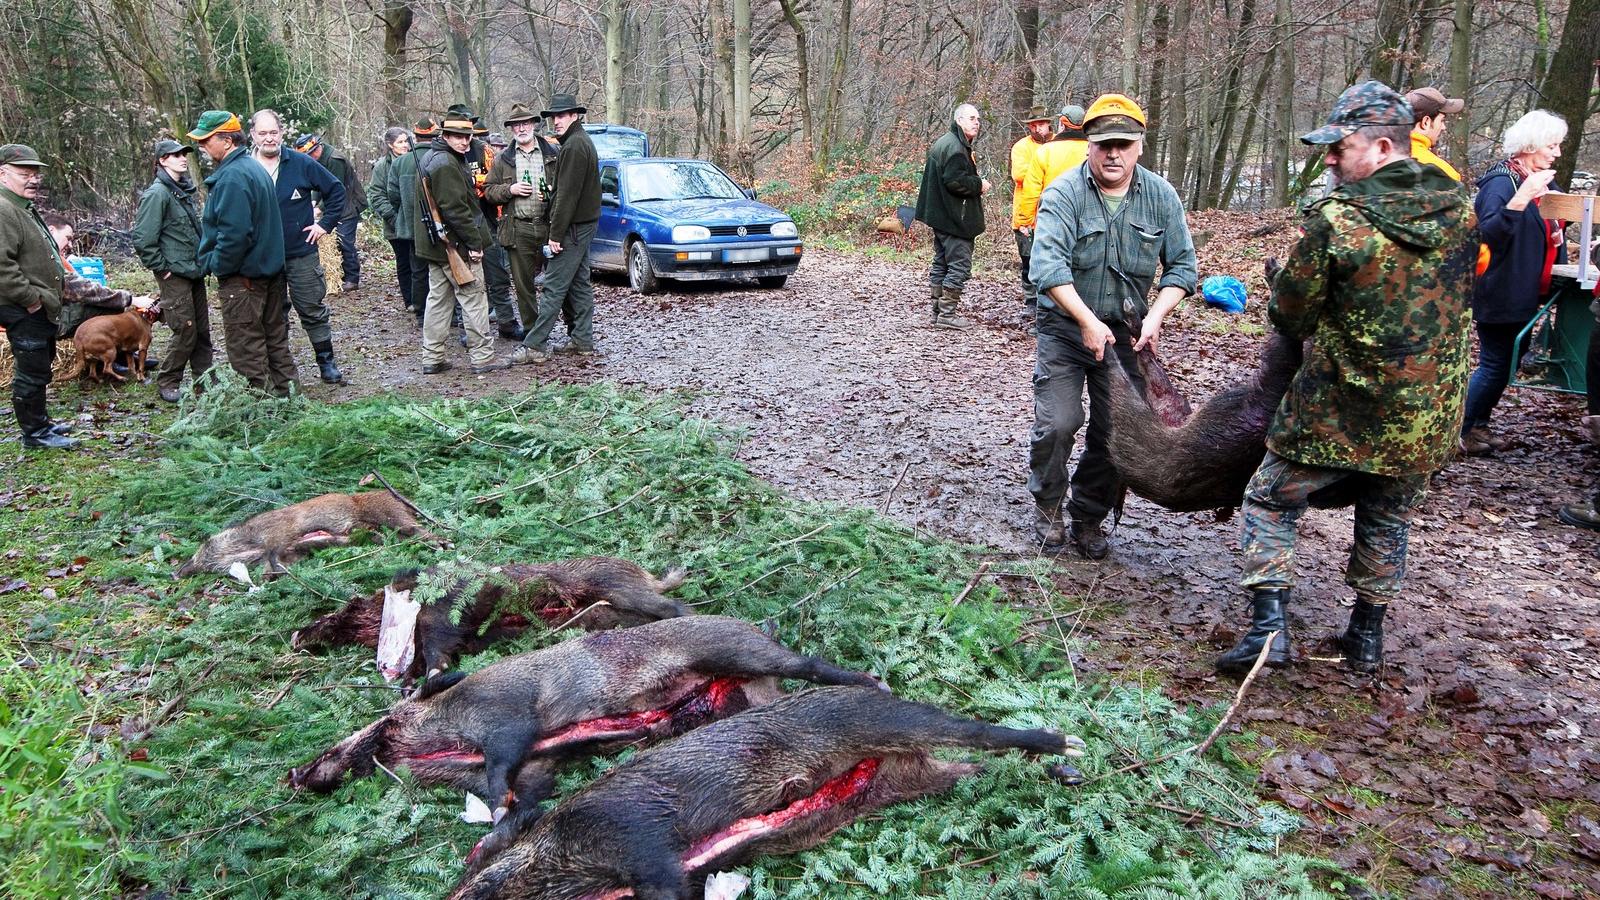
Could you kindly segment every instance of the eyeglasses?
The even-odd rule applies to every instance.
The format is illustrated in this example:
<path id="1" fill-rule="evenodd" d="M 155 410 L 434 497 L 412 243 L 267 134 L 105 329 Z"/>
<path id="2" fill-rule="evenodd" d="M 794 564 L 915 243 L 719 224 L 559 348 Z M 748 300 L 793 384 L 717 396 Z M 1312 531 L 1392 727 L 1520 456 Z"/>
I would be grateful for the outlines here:
<path id="1" fill-rule="evenodd" d="M 39 169 L 32 167 L 24 167 L 8 165 L 4 168 L 11 174 L 25 181 L 43 181 L 43 174 Z"/>

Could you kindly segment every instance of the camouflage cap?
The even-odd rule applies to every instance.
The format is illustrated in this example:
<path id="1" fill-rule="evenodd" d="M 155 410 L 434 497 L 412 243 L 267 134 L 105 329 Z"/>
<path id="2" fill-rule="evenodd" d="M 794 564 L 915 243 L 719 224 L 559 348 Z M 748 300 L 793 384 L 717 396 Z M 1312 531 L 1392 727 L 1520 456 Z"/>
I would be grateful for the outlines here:
<path id="1" fill-rule="evenodd" d="M 158 160 L 176 154 L 195 154 L 197 149 L 192 146 L 183 144 L 170 138 L 166 138 L 157 141 L 153 147 L 153 157 Z"/>
<path id="2" fill-rule="evenodd" d="M 1327 145 L 1334 144 L 1365 126 L 1409 126 L 1415 123 L 1414 111 L 1407 100 L 1385 84 L 1375 80 L 1370 80 L 1349 87 L 1341 94 L 1324 126 L 1301 136 L 1301 142 L 1312 145 Z"/>
<path id="3" fill-rule="evenodd" d="M 35 150 L 27 145 L 13 143 L 0 146 L 0 165 L 9 165 L 40 168 L 49 166 L 42 162 Z"/>
<path id="4" fill-rule="evenodd" d="M 204 140 L 217 133 L 231 133 L 243 131 L 242 123 L 236 115 L 226 110 L 208 110 L 201 114 L 194 129 L 186 135 L 189 139 L 199 141 Z"/>

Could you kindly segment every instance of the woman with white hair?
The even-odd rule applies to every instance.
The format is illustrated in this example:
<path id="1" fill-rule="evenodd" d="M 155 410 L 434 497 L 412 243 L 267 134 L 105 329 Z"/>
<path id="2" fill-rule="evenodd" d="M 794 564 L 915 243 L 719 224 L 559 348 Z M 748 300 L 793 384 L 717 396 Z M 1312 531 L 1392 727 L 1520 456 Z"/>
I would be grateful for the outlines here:
<path id="1" fill-rule="evenodd" d="M 1460 442 L 1464 454 L 1477 455 L 1505 449 L 1510 443 L 1487 427 L 1518 359 L 1516 338 L 1538 311 L 1549 288 L 1552 264 L 1566 261 L 1561 223 L 1545 220 L 1539 212 L 1538 199 L 1553 188 L 1554 165 L 1567 132 L 1566 121 L 1548 111 L 1531 110 L 1507 129 L 1504 139 L 1505 158 L 1494 164 L 1477 182 L 1475 206 L 1481 237 L 1490 257 L 1477 282 L 1471 304 L 1480 344 L 1479 362 L 1470 379 Z"/>

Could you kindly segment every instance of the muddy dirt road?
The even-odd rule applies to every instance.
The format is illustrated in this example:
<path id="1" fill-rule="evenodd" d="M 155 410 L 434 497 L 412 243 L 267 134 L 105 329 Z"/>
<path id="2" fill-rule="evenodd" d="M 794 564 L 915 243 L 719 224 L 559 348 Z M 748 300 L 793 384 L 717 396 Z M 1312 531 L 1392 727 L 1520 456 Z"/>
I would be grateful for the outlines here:
<path id="1" fill-rule="evenodd" d="M 1584 496 L 1600 473 L 1600 452 L 1579 442 L 1574 398 L 1520 389 L 1507 395 L 1497 427 L 1518 443 L 1500 456 L 1457 462 L 1440 475 L 1412 533 L 1410 591 L 1390 615 L 1388 671 L 1377 681 L 1347 677 L 1319 638 L 1344 625 L 1351 593 L 1341 579 L 1352 530 L 1349 510 L 1311 512 L 1303 523 L 1292 617 L 1300 659 L 1292 670 L 1260 679 L 1240 723 L 1268 735 L 1258 762 L 1267 791 L 1312 821 L 1297 839 L 1402 894 L 1600 895 L 1600 615 L 1600 536 L 1558 524 L 1554 507 Z M 437 377 L 420 375 L 414 327 L 376 259 L 360 293 L 335 299 L 337 343 L 348 386 L 309 385 L 311 395 L 337 400 L 379 391 L 460 394 L 525 387 L 535 379 L 582 383 L 606 380 L 650 390 L 689 392 L 692 413 L 744 430 L 740 457 L 760 476 L 803 498 L 874 508 L 928 533 L 969 543 L 995 560 L 994 570 L 1024 604 L 1037 583 L 1005 575 L 1005 560 L 1031 555 L 1026 463 L 1033 344 L 1016 322 L 1020 294 L 1012 283 L 975 281 L 966 292 L 977 328 L 963 334 L 931 329 L 921 274 L 912 266 L 813 252 L 785 290 L 700 285 L 642 298 L 615 281 L 598 284 L 597 332 L 604 358 L 562 357 L 544 365 L 473 377 L 457 349 L 457 369 Z M 1133 498 L 1104 563 L 1062 556 L 1054 580 L 1082 602 L 1063 628 L 1097 643 L 1080 665 L 1090 670 L 1155 673 L 1177 693 L 1210 703 L 1230 697 L 1236 682 L 1213 677 L 1209 658 L 1232 642 L 1247 616 L 1237 581 L 1237 519 L 1171 513 Z M 1201 399 L 1251 365 L 1259 339 L 1233 319 L 1195 304 L 1182 308 L 1165 329 L 1162 354 L 1190 399 Z M 1265 253 L 1282 253 L 1293 231 L 1285 228 L 1248 245 L 1202 252 L 1202 271 L 1251 275 Z M 292 341 L 306 376 L 315 372 L 298 327 Z"/>

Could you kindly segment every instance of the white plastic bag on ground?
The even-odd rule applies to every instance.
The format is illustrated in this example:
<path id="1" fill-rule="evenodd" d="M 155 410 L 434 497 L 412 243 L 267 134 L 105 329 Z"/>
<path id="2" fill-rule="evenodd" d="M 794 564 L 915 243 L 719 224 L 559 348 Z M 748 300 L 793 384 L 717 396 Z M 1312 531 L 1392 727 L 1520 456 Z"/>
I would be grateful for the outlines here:
<path id="1" fill-rule="evenodd" d="M 743 874 L 731 872 L 719 872 L 707 879 L 704 900 L 735 900 L 747 890 L 750 884 L 750 878 Z"/>

